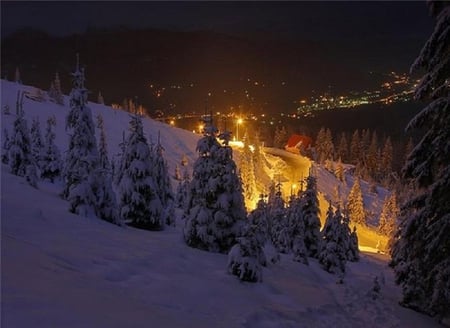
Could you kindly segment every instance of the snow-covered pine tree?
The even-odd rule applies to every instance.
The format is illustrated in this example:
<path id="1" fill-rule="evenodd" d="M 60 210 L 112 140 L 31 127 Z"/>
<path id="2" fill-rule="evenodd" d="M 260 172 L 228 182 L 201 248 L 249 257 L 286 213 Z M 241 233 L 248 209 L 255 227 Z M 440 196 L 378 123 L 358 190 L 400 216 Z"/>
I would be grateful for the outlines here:
<path id="1" fill-rule="evenodd" d="M 215 252 L 228 252 L 232 246 L 236 243 L 236 239 L 240 232 L 241 224 L 246 217 L 242 192 L 239 178 L 236 171 L 236 166 L 232 158 L 232 149 L 227 143 L 229 139 L 230 133 L 223 134 L 225 144 L 223 148 L 216 139 L 217 130 L 211 122 L 205 122 L 204 136 L 197 142 L 197 149 L 199 156 L 194 165 L 193 175 L 190 186 L 189 199 L 185 210 L 186 224 L 184 228 L 184 239 L 189 246 Z"/>
<path id="2" fill-rule="evenodd" d="M 315 149 L 316 159 L 319 163 L 323 163 L 325 160 L 325 151 L 326 133 L 326 129 L 323 127 L 321 127 L 317 135 L 315 142 Z"/>
<path id="3" fill-rule="evenodd" d="M 228 272 L 239 277 L 239 280 L 251 282 L 258 282 L 262 281 L 262 264 L 263 260 L 260 257 L 264 255 L 262 246 L 256 235 L 257 231 L 256 225 L 246 224 L 243 230 L 242 236 L 237 238 L 237 243 L 231 249 L 228 254 Z"/>
<path id="4" fill-rule="evenodd" d="M 355 130 L 352 136 L 350 146 L 350 160 L 352 164 L 356 165 L 360 162 L 361 154 L 361 144 L 360 140 L 359 131 Z"/>
<path id="5" fill-rule="evenodd" d="M 186 167 L 185 167 L 182 179 L 179 182 L 179 184 L 177 188 L 175 200 L 175 206 L 178 208 L 185 208 L 186 203 L 188 199 L 189 188 L 190 182 L 191 180 L 188 172 Z"/>
<path id="6" fill-rule="evenodd" d="M 341 158 L 341 160 L 345 162 L 346 164 L 348 161 L 348 144 L 345 132 L 342 132 L 339 142 L 337 150 L 337 156 Z"/>
<path id="7" fill-rule="evenodd" d="M 278 252 L 284 253 L 288 253 L 290 250 L 290 242 L 288 233 L 287 229 L 288 227 L 288 223 L 286 213 L 285 203 L 282 197 L 281 188 L 281 184 L 279 183 L 275 185 L 275 194 L 271 197 L 269 196 L 268 210 L 268 214 L 270 225 L 270 230 L 271 240 L 274 246 Z"/>
<path id="8" fill-rule="evenodd" d="M 142 121 L 139 116 L 133 115 L 130 121 L 130 132 L 125 143 L 126 147 L 122 156 L 122 165 L 123 171 L 119 182 L 120 196 L 120 216 L 124 222 L 132 226 L 144 229 L 153 230 L 158 230 L 163 229 L 164 225 L 162 217 L 163 207 L 157 193 L 156 183 L 153 178 L 153 169 L 151 161 L 151 152 L 146 138 L 143 131 Z"/>
<path id="9" fill-rule="evenodd" d="M 163 208 L 162 218 L 164 222 L 168 225 L 175 225 L 174 210 L 174 198 L 171 185 L 170 178 L 168 171 L 168 166 L 167 162 L 164 157 L 164 149 L 161 143 L 160 139 L 160 135 L 158 132 L 158 138 L 156 146 L 154 147 L 153 162 L 153 178 L 155 182 L 156 189 L 156 193 L 159 197 Z"/>
<path id="10" fill-rule="evenodd" d="M 319 255 L 318 256 L 319 261 L 327 272 L 336 273 L 341 279 L 345 272 L 346 253 L 347 251 L 346 238 L 343 234 L 344 231 L 341 227 L 341 215 L 339 211 L 334 212 L 330 203 L 327 213 L 326 219 L 322 233 L 322 242 Z"/>
<path id="11" fill-rule="evenodd" d="M 111 178 L 112 174 L 111 169 L 111 164 L 109 159 L 108 152 L 107 148 L 108 148 L 105 129 L 104 126 L 104 122 L 103 118 L 101 114 L 100 113 L 97 117 L 97 127 L 100 131 L 100 136 L 98 146 L 99 144 L 99 154 L 100 166 L 108 177 Z"/>
<path id="12" fill-rule="evenodd" d="M 8 131 L 5 127 L 3 131 L 2 147 L 2 151 L 1 155 L 2 163 L 7 164 L 8 164 L 9 158 L 9 151 L 11 144 L 11 140 L 10 140 Z"/>
<path id="13" fill-rule="evenodd" d="M 31 151 L 35 165 L 40 169 L 42 165 L 42 161 L 44 145 L 43 143 L 41 130 L 40 127 L 40 122 L 38 117 L 34 117 L 32 121 L 30 132 L 31 140 Z"/>
<path id="14" fill-rule="evenodd" d="M 392 253 L 392 262 L 395 270 L 397 283 L 401 285 L 403 290 L 403 305 L 443 318 L 450 316 L 450 192 L 450 130 L 447 125 L 450 120 L 450 89 L 449 78 L 450 56 L 450 1 L 428 1 L 430 12 L 436 21 L 435 28 L 412 67 L 412 71 L 423 68 L 425 73 L 415 91 L 416 99 L 431 100 L 429 104 L 408 123 L 407 131 L 417 128 L 424 132 L 421 139 L 410 154 L 403 170 L 404 177 L 412 182 L 417 191 L 401 208 L 401 222 Z"/>
<path id="15" fill-rule="evenodd" d="M 249 139 L 247 133 L 243 137 L 244 142 L 244 146 L 243 151 L 241 156 L 240 169 L 243 190 L 244 194 L 245 202 L 247 208 L 253 208 L 255 204 L 254 203 L 254 196 L 256 192 L 256 188 L 255 167 L 253 160 L 253 155 L 250 149 L 249 144 Z"/>
<path id="16" fill-rule="evenodd" d="M 349 242 L 349 248 L 347 252 L 347 259 L 350 261 L 354 262 L 359 260 L 359 245 L 356 226 L 354 226 L 353 230 L 350 235 Z"/>
<path id="17" fill-rule="evenodd" d="M 366 217 L 365 213 L 363 200 L 362 193 L 360 185 L 360 181 L 358 177 L 355 177 L 353 185 L 348 196 L 347 203 L 347 207 L 348 215 L 351 221 L 351 222 L 359 224 L 366 224 Z"/>
<path id="18" fill-rule="evenodd" d="M 49 117 L 47 123 L 45 135 L 45 139 L 42 162 L 41 169 L 41 178 L 48 179 L 53 182 L 56 177 L 60 176 L 62 167 L 61 155 L 59 149 L 54 143 L 55 137 L 55 133 L 53 132 L 53 128 L 56 124 L 55 118 Z"/>
<path id="19" fill-rule="evenodd" d="M 116 155 L 116 159 L 114 162 L 114 169 L 113 180 L 115 185 L 118 186 L 123 175 L 125 170 L 125 164 L 124 160 L 125 160 L 124 156 L 126 149 L 127 143 L 126 145 L 125 132 L 124 130 L 122 133 L 122 141 L 119 145 L 120 152 Z"/>
<path id="20" fill-rule="evenodd" d="M 344 170 L 341 158 L 339 157 L 338 161 L 335 167 L 334 173 L 336 177 L 339 181 L 344 182 L 345 179 L 344 174 Z"/>
<path id="21" fill-rule="evenodd" d="M 391 237 L 394 233 L 396 228 L 396 224 L 399 214 L 399 209 L 397 204 L 397 200 L 395 192 L 393 192 L 385 199 L 379 221 L 378 231 L 382 234 L 386 236 Z"/>
<path id="22" fill-rule="evenodd" d="M 248 218 L 249 223 L 256 226 L 256 236 L 259 241 L 263 246 L 270 238 L 270 225 L 267 205 L 264 200 L 264 196 L 265 195 L 261 194 L 255 209 L 249 213 Z"/>
<path id="23" fill-rule="evenodd" d="M 55 102 L 60 105 L 64 105 L 64 98 L 63 93 L 61 88 L 61 84 L 58 72 L 56 72 L 55 77 L 54 84 L 54 88 L 55 92 L 54 97 Z"/>
<path id="24" fill-rule="evenodd" d="M 305 222 L 303 217 L 302 206 L 302 202 L 299 194 L 298 198 L 294 196 L 291 199 L 287 212 L 288 228 L 290 245 L 293 255 L 293 260 L 304 264 L 308 264 L 308 252 L 305 245 Z"/>
<path id="25" fill-rule="evenodd" d="M 367 179 L 371 178 L 372 179 L 376 178 L 379 164 L 378 161 L 378 140 L 377 135 L 375 130 L 372 134 L 372 138 L 365 157 L 365 167 L 368 174 L 368 177 L 364 177 Z"/>
<path id="26" fill-rule="evenodd" d="M 88 91 L 84 85 L 85 79 L 84 70 L 79 68 L 78 55 L 77 57 L 77 65 L 74 73 L 72 73 L 73 79 L 73 87 L 70 94 L 70 110 L 66 120 L 66 129 L 69 130 L 69 149 L 66 156 L 63 175 L 64 181 L 64 188 L 62 194 L 63 198 L 67 199 L 70 204 L 69 210 L 74 213 L 85 216 L 96 216 L 111 222 L 115 222 L 118 218 L 115 214 L 115 196 L 112 191 L 109 181 L 100 165 L 99 157 L 95 135 L 95 128 L 90 109 L 87 105 L 87 99 Z"/>
<path id="27" fill-rule="evenodd" d="M 312 175 L 311 171 L 309 175 L 306 179 L 307 184 L 306 189 L 302 195 L 301 202 L 303 217 L 305 225 L 305 245 L 308 252 L 308 256 L 313 257 L 317 259 L 320 248 L 321 240 L 320 231 L 321 225 L 319 217 L 320 212 L 319 205 L 316 178 Z"/>
<path id="28" fill-rule="evenodd" d="M 393 148 L 390 137 L 387 137 L 381 154 L 380 172 L 381 178 L 382 179 L 386 180 L 392 172 L 393 150 Z"/>
<path id="29" fill-rule="evenodd" d="M 18 114 L 14 122 L 12 134 L 9 148 L 8 159 L 9 166 L 12 174 L 25 177 L 29 174 L 26 172 L 32 173 L 32 171 L 28 170 L 28 166 L 34 165 L 33 157 L 31 151 L 31 146 L 30 135 L 26 119 L 25 118 L 24 113 L 21 102 L 18 102 L 17 107 L 18 105 L 17 112 Z"/>

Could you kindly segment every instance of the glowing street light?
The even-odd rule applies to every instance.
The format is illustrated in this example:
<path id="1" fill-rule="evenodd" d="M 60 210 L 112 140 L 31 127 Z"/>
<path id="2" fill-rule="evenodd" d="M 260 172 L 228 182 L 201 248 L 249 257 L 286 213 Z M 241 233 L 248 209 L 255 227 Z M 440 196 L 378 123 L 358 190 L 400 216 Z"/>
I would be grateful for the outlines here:
<path id="1" fill-rule="evenodd" d="M 239 140 L 239 125 L 243 123 L 243 122 L 242 118 L 238 118 L 236 122 L 236 140 Z"/>

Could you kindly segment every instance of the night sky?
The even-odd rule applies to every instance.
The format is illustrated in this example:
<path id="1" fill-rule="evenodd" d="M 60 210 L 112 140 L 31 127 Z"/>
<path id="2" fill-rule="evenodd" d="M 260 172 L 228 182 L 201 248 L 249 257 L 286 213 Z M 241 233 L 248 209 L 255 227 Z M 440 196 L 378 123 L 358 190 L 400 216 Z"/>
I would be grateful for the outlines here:
<path id="1" fill-rule="evenodd" d="M 2 36 L 8 35 L 21 27 L 32 27 L 42 29 L 53 35 L 61 36 L 85 31 L 89 27 L 104 27 L 125 26 L 135 28 L 156 28 L 186 31 L 199 30 L 208 30 L 241 36 L 269 35 L 274 38 L 318 40 L 340 39 L 355 40 L 369 38 L 387 38 L 391 39 L 414 38 L 426 39 L 432 29 L 432 20 L 428 16 L 425 2 L 304 2 L 149 2 L 21 2 L 1 1 L 1 24 Z"/>

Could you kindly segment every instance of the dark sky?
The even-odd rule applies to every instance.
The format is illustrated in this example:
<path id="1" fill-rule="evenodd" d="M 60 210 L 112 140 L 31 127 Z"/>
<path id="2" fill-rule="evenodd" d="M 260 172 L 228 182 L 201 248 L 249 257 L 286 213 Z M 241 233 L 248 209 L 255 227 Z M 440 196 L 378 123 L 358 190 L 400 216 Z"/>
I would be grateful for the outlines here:
<path id="1" fill-rule="evenodd" d="M 106 1 L 100 2 L 47 2 L 1 1 L 1 22 L 2 36 L 7 35 L 22 27 L 28 26 L 42 29 L 54 35 L 65 35 L 83 31 L 90 27 L 109 27 L 121 25 L 131 27 L 149 27 L 180 30 L 210 30 L 244 36 L 261 33 L 277 38 L 293 38 L 315 40 L 342 39 L 353 40 L 372 38 L 414 38 L 427 39 L 432 29 L 432 21 L 428 15 L 425 1 L 415 2 L 400 1 L 390 2 L 327 2 L 323 1 L 309 2 L 186 2 L 147 2 L 143 1 L 137 2 Z"/>

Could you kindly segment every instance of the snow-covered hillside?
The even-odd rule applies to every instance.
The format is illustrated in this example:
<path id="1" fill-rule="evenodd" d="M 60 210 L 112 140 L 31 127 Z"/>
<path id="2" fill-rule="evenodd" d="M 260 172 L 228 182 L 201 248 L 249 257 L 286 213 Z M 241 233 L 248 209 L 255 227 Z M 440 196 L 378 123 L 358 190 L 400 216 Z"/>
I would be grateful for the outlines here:
<path id="1" fill-rule="evenodd" d="M 181 237 L 182 222 L 163 231 L 155 232 L 115 226 L 104 221 L 78 216 L 68 212 L 68 203 L 59 197 L 59 186 L 46 182 L 39 182 L 39 189 L 32 188 L 21 178 L 10 174 L 8 166 L 2 165 L 1 180 L 2 327 L 430 327 L 437 326 L 432 319 L 399 306 L 400 290 L 394 285 L 392 272 L 387 266 L 387 259 L 384 255 L 364 253 L 358 263 L 349 262 L 343 284 L 336 284 L 336 276 L 325 272 L 315 259 L 311 259 L 309 266 L 292 261 L 292 255 L 281 255 L 281 262 L 264 269 L 262 283 L 244 283 L 226 272 L 227 255 L 210 253 L 187 247 Z M 155 141 L 159 130 L 171 173 L 184 154 L 188 157 L 190 168 L 196 157 L 195 147 L 198 136 L 145 118 L 144 123 L 145 133 Z M 68 108 L 48 102 L 40 103 L 25 98 L 24 107 L 26 119 L 38 116 L 43 123 L 51 114 L 56 117 L 57 143 L 61 150 L 67 149 L 67 135 L 64 124 Z M 102 113 L 108 140 L 109 154 L 115 154 L 122 139 L 122 131 L 127 130 L 129 118 L 127 113 L 96 104 L 89 104 L 94 116 Z M 1 90 L 2 128 L 12 129 L 17 90 L 23 86 L 3 81 Z M 381 291 L 378 296 L 371 292 L 376 275 L 380 281 Z M 11 114 L 5 115 L 3 111 L 5 104 L 10 107 Z M 331 176 L 329 181 L 321 192 L 334 183 Z"/>

